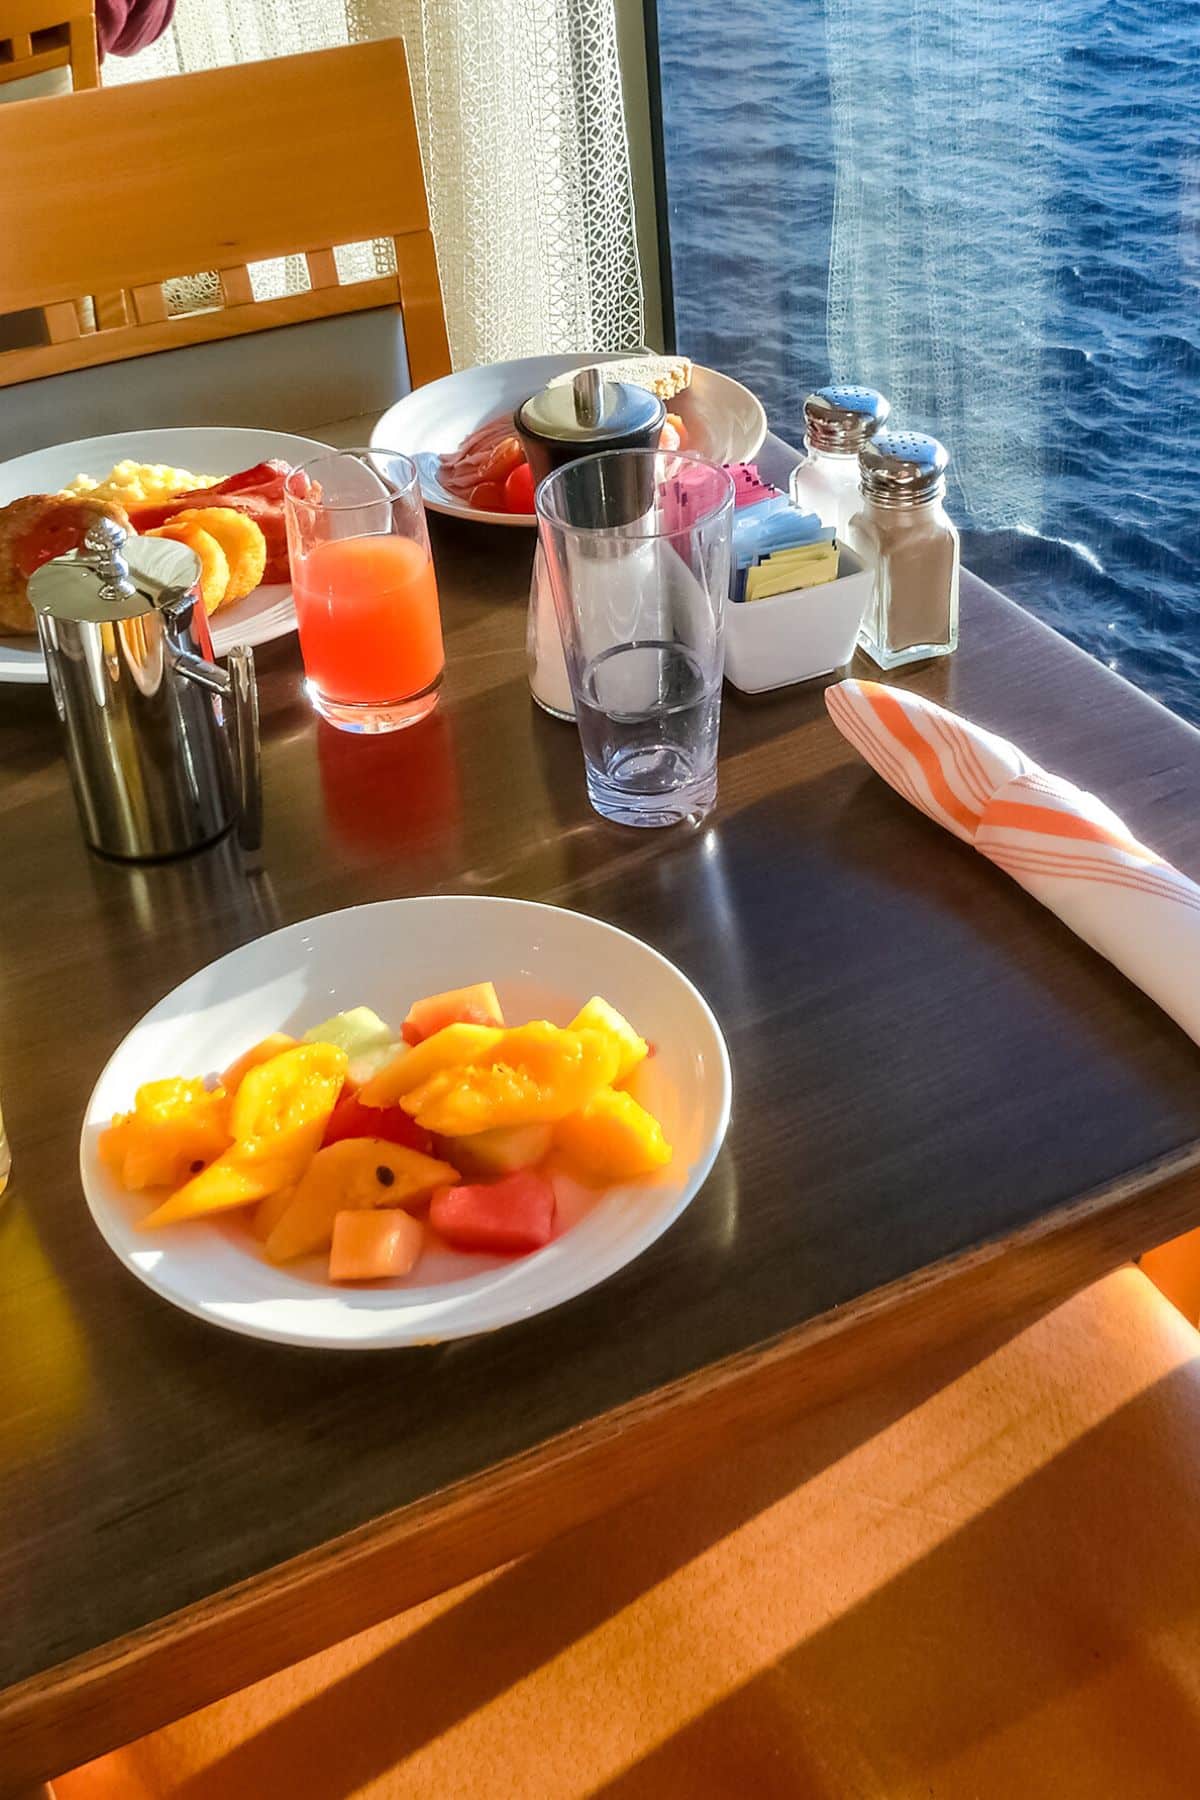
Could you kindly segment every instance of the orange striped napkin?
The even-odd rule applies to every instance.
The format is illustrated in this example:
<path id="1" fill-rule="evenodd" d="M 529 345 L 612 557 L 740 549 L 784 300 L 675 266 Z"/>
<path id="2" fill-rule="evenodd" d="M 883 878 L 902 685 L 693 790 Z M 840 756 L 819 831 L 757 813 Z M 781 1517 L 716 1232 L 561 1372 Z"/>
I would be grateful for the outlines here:
<path id="1" fill-rule="evenodd" d="M 874 769 L 908 801 L 993 861 L 1143 990 L 1194 1039 L 1200 1043 L 1200 984 L 1194 977 L 1200 943 L 1200 887 L 1133 837 L 1122 821 L 1095 796 L 1040 768 L 1009 742 L 912 693 L 868 681 L 847 680 L 826 689 L 826 703 L 834 724 Z"/>

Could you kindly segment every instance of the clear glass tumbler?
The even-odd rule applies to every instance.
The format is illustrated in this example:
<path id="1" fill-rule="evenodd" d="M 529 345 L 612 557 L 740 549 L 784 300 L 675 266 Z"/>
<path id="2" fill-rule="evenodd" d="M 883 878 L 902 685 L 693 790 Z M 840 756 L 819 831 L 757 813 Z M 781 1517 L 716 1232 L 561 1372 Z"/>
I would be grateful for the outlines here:
<path id="1" fill-rule="evenodd" d="M 436 706 L 445 662 L 437 590 L 417 469 L 409 457 L 379 449 L 329 451 L 292 471 L 285 483 L 285 509 L 294 598 L 309 695 L 316 710 L 332 724 L 346 731 L 377 733 L 398 730 L 427 716 Z"/>
<path id="2" fill-rule="evenodd" d="M 723 657 L 724 607 L 728 596 L 734 487 L 728 472 L 695 456 L 646 450 L 619 450 L 586 457 L 558 468 L 541 483 L 536 498 L 540 534 L 566 656 L 591 803 L 603 817 L 640 828 L 702 818 L 715 803 Z"/>

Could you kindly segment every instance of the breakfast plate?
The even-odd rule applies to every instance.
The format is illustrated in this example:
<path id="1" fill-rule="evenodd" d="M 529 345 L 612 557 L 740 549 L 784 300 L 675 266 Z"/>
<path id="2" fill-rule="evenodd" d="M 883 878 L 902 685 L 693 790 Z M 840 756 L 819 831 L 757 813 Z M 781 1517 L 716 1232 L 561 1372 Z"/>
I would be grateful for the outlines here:
<path id="1" fill-rule="evenodd" d="M 219 427 L 189 427 L 115 433 L 46 448 L 0 463 L 0 507 L 29 494 L 58 492 L 80 474 L 101 478 L 123 459 L 146 464 L 166 464 L 199 475 L 226 476 L 273 458 L 296 465 L 322 452 L 327 446 L 308 438 L 265 430 Z M 296 630 L 291 587 L 286 584 L 262 584 L 247 596 L 214 614 L 212 632 L 214 652 L 222 656 L 237 643 L 260 645 Z M 46 684 L 45 663 L 35 637 L 0 637 L 0 683 Z"/>
<path id="2" fill-rule="evenodd" d="M 385 411 L 371 433 L 371 446 L 404 452 L 417 463 L 425 507 L 448 516 L 484 523 L 531 528 L 537 523 L 533 514 L 481 510 L 448 492 L 439 479 L 441 456 L 455 450 L 484 423 L 513 411 L 553 378 L 576 368 L 607 362 L 629 362 L 629 353 L 602 356 L 581 353 L 524 358 L 461 370 L 413 391 Z M 730 376 L 694 364 L 691 385 L 667 402 L 668 411 L 678 414 L 688 431 L 688 448 L 718 463 L 748 461 L 758 453 L 766 436 L 767 420 L 760 400 Z"/>
<path id="3" fill-rule="evenodd" d="M 643 942 L 601 921 L 552 906 L 493 897 L 441 896 L 378 902 L 296 923 L 233 951 L 180 985 L 150 1010 L 117 1047 L 90 1097 L 81 1136 L 80 1166 L 85 1197 L 100 1232 L 124 1267 L 173 1305 L 226 1330 L 283 1343 L 332 1348 L 384 1348 L 442 1341 L 480 1333 L 533 1316 L 599 1284 L 645 1250 L 678 1218 L 707 1178 L 728 1127 L 731 1099 L 730 1061 L 721 1031 L 704 998 L 673 964 Z M 637 1099 L 659 1118 L 674 1155 L 664 1169 L 625 1185 L 567 1195 L 565 1227 L 543 1248 L 520 1259 L 431 1248 L 409 1276 L 384 1284 L 331 1287 L 311 1262 L 272 1264 L 235 1212 L 142 1230 L 147 1196 L 125 1192 L 99 1154 L 100 1135 L 141 1084 L 169 1073 L 219 1070 L 269 1031 L 301 1033 L 333 1012 L 368 1005 L 389 1021 L 400 1021 L 415 995 L 493 979 L 509 1017 L 567 1020 L 597 991 L 634 1019 L 654 1050 L 636 1073 Z"/>

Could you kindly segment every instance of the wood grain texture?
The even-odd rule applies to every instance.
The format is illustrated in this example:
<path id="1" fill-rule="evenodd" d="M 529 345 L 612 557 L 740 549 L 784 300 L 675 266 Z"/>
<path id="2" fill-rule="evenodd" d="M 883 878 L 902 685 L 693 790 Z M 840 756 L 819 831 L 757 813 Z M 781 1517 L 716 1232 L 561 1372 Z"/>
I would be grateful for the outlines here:
<path id="1" fill-rule="evenodd" d="M 450 367 L 403 41 L 393 39 L 6 106 L 0 112 L 0 241 L 21 244 L 21 255 L 0 265 L 0 314 L 40 306 L 48 312 L 85 294 L 113 295 L 205 269 L 221 270 L 225 308 L 101 330 L 69 351 L 62 344 L 0 354 L 0 385 L 183 344 L 401 299 L 414 385 Z M 247 264 L 293 253 L 329 256 L 329 247 L 376 238 L 395 239 L 401 279 L 323 285 L 309 296 L 254 303 Z M 302 165 L 287 178 L 279 147 L 298 141 L 303 143 Z M 94 169 L 105 167 L 105 206 L 96 207 Z"/>
<path id="2" fill-rule="evenodd" d="M 44 691 L 7 690 L 0 730 L 1 893 L 6 941 L 23 946 L 0 985 L 0 1084 L 15 1157 L 12 1198 L 0 1220 L 0 1341 L 17 1346 L 0 1389 L 0 1579 L 9 1627 L 0 1637 L 0 1770 L 14 1784 L 51 1774 L 549 1537 L 649 1484 L 687 1458 L 734 1451 L 742 1436 L 860 1383 L 896 1360 L 1001 1313 L 1049 1302 L 1200 1217 L 1200 1053 L 1163 1015 L 994 869 L 909 808 L 868 772 L 826 721 L 819 685 L 752 702 L 726 695 L 719 808 L 701 830 L 638 834 L 607 825 L 587 808 L 575 735 L 532 709 L 524 679 L 523 634 L 531 539 L 433 522 L 449 652 L 445 703 L 428 725 L 388 740 L 354 740 L 317 725 L 303 700 L 293 642 L 259 651 L 265 731 L 266 873 L 248 879 L 228 845 L 176 864 L 127 870 L 88 858 L 79 837 Z M 99 1067 L 133 1021 L 169 987 L 226 950 L 284 922 L 366 899 L 441 891 L 514 894 L 573 906 L 640 933 L 698 981 L 727 1029 L 735 1073 L 734 1126 L 708 1185 L 677 1225 L 633 1266 L 568 1306 L 486 1339 L 387 1356 L 333 1356 L 225 1337 L 159 1302 L 119 1269 L 89 1223 L 75 1174 L 78 1122 Z M 1143 839 L 1192 869 L 1200 867 L 1200 736 L 969 578 L 959 655 L 902 681 L 1015 737 L 1042 763 L 1100 791 Z"/>

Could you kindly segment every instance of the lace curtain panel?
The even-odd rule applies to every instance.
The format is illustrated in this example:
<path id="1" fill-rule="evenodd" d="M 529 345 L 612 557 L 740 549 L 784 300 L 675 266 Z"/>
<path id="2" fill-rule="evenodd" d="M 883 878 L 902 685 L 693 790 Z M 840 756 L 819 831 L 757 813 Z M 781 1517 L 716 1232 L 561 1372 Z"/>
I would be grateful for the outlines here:
<path id="1" fill-rule="evenodd" d="M 643 341 L 642 295 L 612 0 L 179 0 L 175 21 L 166 37 L 131 59 L 109 58 L 102 73 L 106 85 L 391 35 L 406 39 L 453 357 L 456 368 L 534 353 L 625 349 Z M 256 297 L 297 290 L 308 282 L 302 258 L 254 267 Z M 357 278 L 391 266 L 389 246 L 379 244 L 338 251 L 343 274 Z M 211 278 L 199 274 L 178 285 L 185 302 L 205 302 Z M 303 159 L 304 121 L 298 119 L 295 145 L 280 146 L 283 157 Z"/>

